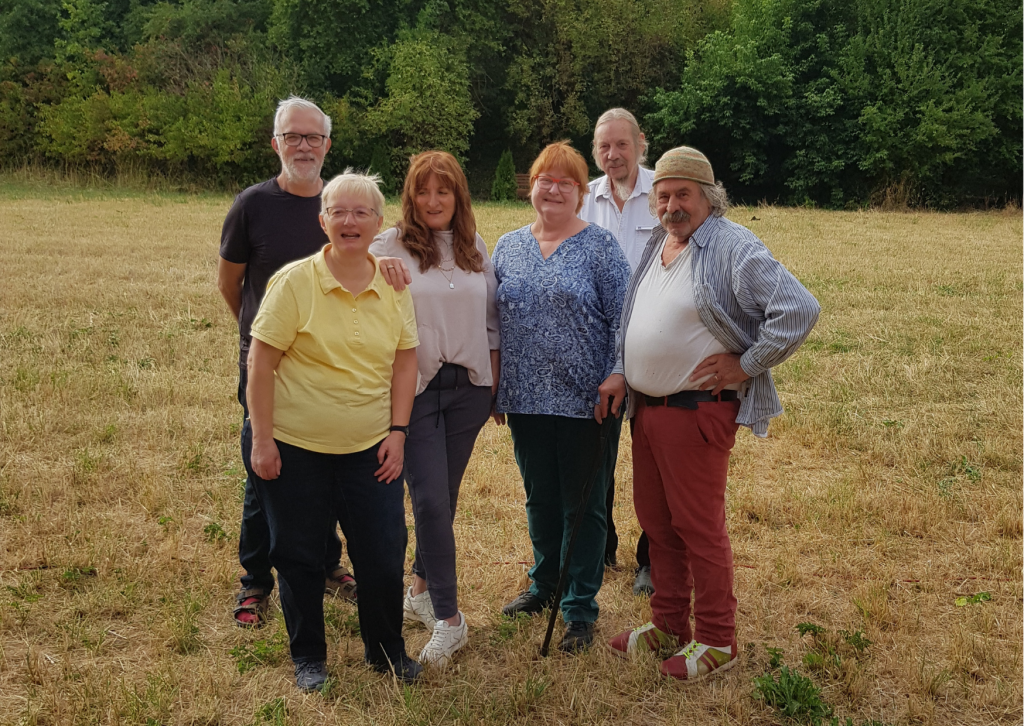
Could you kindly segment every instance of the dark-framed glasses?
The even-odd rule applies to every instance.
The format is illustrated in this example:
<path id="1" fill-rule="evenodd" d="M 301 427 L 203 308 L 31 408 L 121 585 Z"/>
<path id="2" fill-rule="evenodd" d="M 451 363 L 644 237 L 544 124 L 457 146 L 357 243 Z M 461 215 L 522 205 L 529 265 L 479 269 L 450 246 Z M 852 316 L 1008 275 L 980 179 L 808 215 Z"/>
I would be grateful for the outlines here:
<path id="1" fill-rule="evenodd" d="M 559 179 L 541 175 L 536 178 L 536 182 L 540 189 L 545 191 L 550 190 L 553 185 L 557 185 L 560 192 L 567 193 L 571 192 L 575 187 L 581 184 L 577 181 L 566 178 Z"/>
<path id="2" fill-rule="evenodd" d="M 276 136 L 284 141 L 285 145 L 291 147 L 296 147 L 300 145 L 304 138 L 311 148 L 317 148 L 323 146 L 324 140 L 329 137 L 322 134 L 301 134 L 288 132 L 290 133 L 277 134 Z"/>
<path id="3" fill-rule="evenodd" d="M 365 207 L 358 207 L 353 209 L 349 209 L 338 207 L 331 207 L 326 209 L 327 217 L 333 220 L 338 219 L 344 221 L 350 213 L 357 222 L 365 222 L 378 216 L 375 211 Z"/>

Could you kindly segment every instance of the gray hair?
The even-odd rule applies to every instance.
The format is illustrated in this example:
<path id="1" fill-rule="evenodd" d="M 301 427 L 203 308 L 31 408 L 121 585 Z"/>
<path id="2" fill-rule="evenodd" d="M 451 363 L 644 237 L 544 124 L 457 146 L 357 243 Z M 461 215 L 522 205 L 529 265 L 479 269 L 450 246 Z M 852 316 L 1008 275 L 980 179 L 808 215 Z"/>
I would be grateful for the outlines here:
<path id="1" fill-rule="evenodd" d="M 701 190 L 704 196 L 710 202 L 712 215 L 720 217 L 724 216 L 728 212 L 730 205 L 728 195 L 721 181 L 717 181 L 714 185 L 700 183 Z"/>
<path id="2" fill-rule="evenodd" d="M 313 110 L 321 114 L 323 121 L 324 135 L 329 137 L 331 132 L 332 124 L 331 118 L 321 109 L 314 103 L 306 99 L 293 95 L 279 102 L 274 119 L 274 123 L 273 132 L 275 136 L 279 134 L 284 121 L 291 111 L 297 109 Z"/>
<path id="3" fill-rule="evenodd" d="M 358 172 L 349 167 L 341 174 L 336 176 L 324 185 L 321 195 L 321 214 L 326 216 L 329 201 L 332 196 L 339 193 L 350 193 L 366 197 L 375 213 L 379 216 L 383 215 L 385 200 L 384 196 L 379 187 L 381 180 L 379 175 Z"/>
<path id="4" fill-rule="evenodd" d="M 596 145 L 596 131 L 601 125 L 618 120 L 626 121 L 631 128 L 634 142 L 639 151 L 637 163 L 642 166 L 646 161 L 648 145 L 646 139 L 640 139 L 641 131 L 634 115 L 624 108 L 612 108 L 601 114 L 594 126 L 595 139 L 592 143 L 592 154 L 596 162 L 598 161 Z"/>
<path id="5" fill-rule="evenodd" d="M 730 207 L 730 202 L 726 191 L 721 181 L 717 181 L 714 185 L 698 182 L 696 182 L 700 188 L 703 196 L 707 199 L 711 207 L 711 215 L 721 217 L 726 215 Z M 657 197 L 655 190 L 658 182 L 655 182 L 652 189 L 652 193 L 648 195 L 649 209 L 652 216 L 659 219 L 657 211 Z"/>

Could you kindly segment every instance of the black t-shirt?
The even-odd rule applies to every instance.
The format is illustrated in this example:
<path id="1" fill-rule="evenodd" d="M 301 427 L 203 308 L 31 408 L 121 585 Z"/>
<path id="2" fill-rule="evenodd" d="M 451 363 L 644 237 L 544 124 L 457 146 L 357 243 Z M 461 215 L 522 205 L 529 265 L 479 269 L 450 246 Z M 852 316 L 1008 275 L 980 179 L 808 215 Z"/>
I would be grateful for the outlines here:
<path id="1" fill-rule="evenodd" d="M 243 282 L 239 327 L 243 359 L 249 346 L 251 325 L 259 308 L 269 280 L 275 272 L 288 263 L 310 256 L 319 251 L 329 241 L 318 220 L 321 207 L 321 196 L 303 197 L 284 192 L 275 178 L 247 188 L 237 196 L 223 223 L 220 256 L 229 262 L 247 265 Z"/>

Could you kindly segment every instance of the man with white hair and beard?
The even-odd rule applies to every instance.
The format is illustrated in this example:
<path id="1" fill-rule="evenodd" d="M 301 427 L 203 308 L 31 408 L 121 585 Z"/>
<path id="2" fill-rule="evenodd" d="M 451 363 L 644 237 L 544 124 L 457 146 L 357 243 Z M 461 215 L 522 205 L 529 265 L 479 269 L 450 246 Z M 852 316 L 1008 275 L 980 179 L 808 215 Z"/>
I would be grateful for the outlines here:
<path id="1" fill-rule="evenodd" d="M 790 357 L 805 340 L 820 315 L 817 301 L 750 230 L 725 218 L 729 201 L 707 158 L 695 149 L 680 146 L 665 153 L 656 163 L 651 203 L 661 223 L 651 237 L 630 280 L 622 310 L 617 364 L 606 384 L 615 397 L 629 391 L 627 417 L 632 418 L 633 495 L 638 518 L 649 538 L 655 592 L 651 601 L 652 621 L 614 637 L 608 644 L 617 655 L 671 654 L 661 665 L 661 675 L 689 682 L 726 671 L 736 663 L 737 651 L 732 553 L 726 526 L 725 496 L 729 459 L 739 425 L 749 426 L 757 437 L 766 436 L 769 420 L 783 412 L 770 370 Z"/>
<path id="2" fill-rule="evenodd" d="M 623 108 L 612 108 L 603 113 L 596 121 L 592 148 L 593 158 L 605 175 L 588 183 L 589 190 L 579 215 L 582 220 L 599 225 L 612 233 L 623 250 L 630 265 L 634 270 L 657 222 L 648 204 L 654 172 L 642 166 L 646 158 L 647 142 L 633 114 Z M 605 564 L 612 566 L 617 562 L 618 537 L 612 516 L 615 490 L 614 474 L 622 419 L 614 422 L 608 441 L 606 456 L 600 474 L 607 479 L 607 519 L 608 529 L 605 552 Z M 633 587 L 634 595 L 651 595 L 653 591 L 647 536 L 641 531 L 636 550 L 637 567 Z"/>
<path id="3" fill-rule="evenodd" d="M 240 328 L 238 400 L 244 411 L 242 439 L 251 434 L 246 395 L 248 354 L 251 341 L 250 330 L 270 278 L 285 264 L 317 254 L 329 241 L 320 224 L 322 179 L 321 168 L 331 145 L 331 118 L 313 103 L 293 95 L 279 103 L 275 116 L 271 145 L 281 161 L 281 171 L 276 177 L 243 190 L 236 198 L 223 223 L 217 285 Z M 239 541 L 239 560 L 244 570 L 233 618 L 240 627 L 259 627 L 264 623 L 274 582 L 269 557 L 270 536 L 265 514 L 261 511 L 252 482 L 251 466 L 242 451 L 247 474 Z M 326 534 L 325 590 L 351 600 L 356 597 L 356 584 L 351 574 L 340 564 L 341 543 L 335 531 Z M 380 258 L 381 268 L 389 267 L 389 280 L 411 280 L 400 259 Z"/>

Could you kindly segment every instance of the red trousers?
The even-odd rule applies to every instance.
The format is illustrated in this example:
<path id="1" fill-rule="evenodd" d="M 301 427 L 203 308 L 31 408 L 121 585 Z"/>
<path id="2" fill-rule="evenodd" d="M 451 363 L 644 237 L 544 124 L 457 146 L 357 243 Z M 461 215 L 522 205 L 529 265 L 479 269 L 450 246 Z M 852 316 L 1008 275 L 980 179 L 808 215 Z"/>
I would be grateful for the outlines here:
<path id="1" fill-rule="evenodd" d="M 692 639 L 709 646 L 729 646 L 734 642 L 736 601 L 733 591 L 733 558 L 725 521 L 725 495 L 729 456 L 735 441 L 739 401 L 699 403 L 697 410 L 664 406 L 646 407 L 642 398 L 634 420 L 632 439 L 634 503 L 639 522 L 649 538 L 654 595 L 651 604 L 654 625 L 677 636 L 684 645 Z M 697 633 L 692 634 L 690 623 L 691 591 L 695 596 L 694 612 Z"/>

